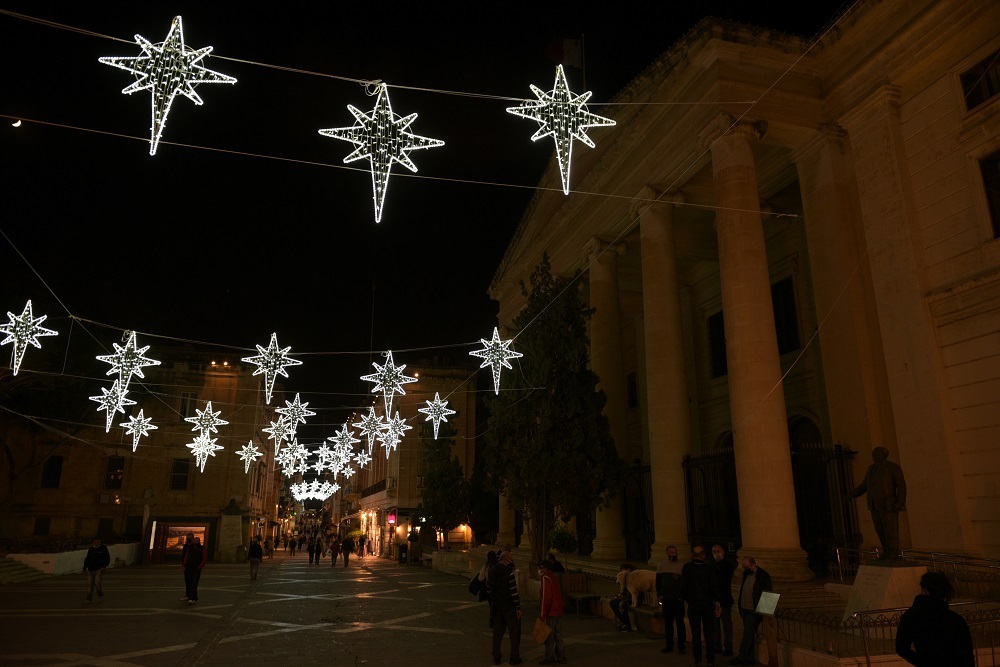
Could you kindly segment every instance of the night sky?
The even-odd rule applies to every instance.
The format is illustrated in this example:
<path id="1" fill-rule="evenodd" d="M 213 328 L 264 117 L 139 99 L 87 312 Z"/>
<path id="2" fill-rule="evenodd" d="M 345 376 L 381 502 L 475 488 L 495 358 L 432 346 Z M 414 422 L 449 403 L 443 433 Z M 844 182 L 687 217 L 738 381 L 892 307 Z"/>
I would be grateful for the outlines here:
<path id="1" fill-rule="evenodd" d="M 279 344 L 304 355 L 305 366 L 292 368 L 285 388 L 313 396 L 313 405 L 348 406 L 370 402 L 356 394 L 359 374 L 370 372 L 369 352 L 393 348 L 397 365 L 441 352 L 463 359 L 496 324 L 496 306 L 486 295 L 491 276 L 554 150 L 551 140 L 530 142 L 536 124 L 505 112 L 517 102 L 434 92 L 439 91 L 534 99 L 528 84 L 551 90 L 556 63 L 545 54 L 552 40 L 586 35 L 586 89 L 580 69 L 566 68 L 571 91 L 593 90 L 590 111 L 602 114 L 601 107 L 703 17 L 713 15 L 813 37 L 849 4 L 838 0 L 807 3 L 790 12 L 785 2 L 595 3 L 436 3 L 429 12 L 418 3 L 274 3 L 269 11 L 251 11 L 246 3 L 214 2 L 43 3 L 0 1 L 0 8 L 100 35 L 67 30 L 0 14 L 0 231 L 0 313 L 21 311 L 27 298 L 61 335 L 28 350 L 22 369 L 61 367 L 65 358 L 100 382 L 107 366 L 82 356 L 121 340 L 121 329 L 138 330 L 141 344 L 172 344 L 171 339 L 209 342 L 242 353 L 277 332 Z M 227 58 L 413 88 L 389 88 L 396 114 L 418 113 L 412 132 L 446 141 L 445 147 L 411 152 L 420 179 L 394 164 L 381 224 L 375 224 L 367 160 L 341 166 L 352 145 L 318 135 L 318 129 L 352 125 L 347 103 L 369 112 L 375 102 L 357 82 L 239 62 Z M 119 92 L 135 79 L 130 73 L 98 63 L 99 56 L 140 56 L 133 34 L 161 43 L 176 15 L 182 16 L 187 46 L 215 48 L 202 65 L 238 79 L 236 86 L 203 84 L 197 88 L 203 107 L 177 96 L 156 156 L 148 156 L 150 94 Z M 609 141 L 620 128 L 593 128 L 595 142 Z M 70 328 L 67 311 L 90 322 Z"/>

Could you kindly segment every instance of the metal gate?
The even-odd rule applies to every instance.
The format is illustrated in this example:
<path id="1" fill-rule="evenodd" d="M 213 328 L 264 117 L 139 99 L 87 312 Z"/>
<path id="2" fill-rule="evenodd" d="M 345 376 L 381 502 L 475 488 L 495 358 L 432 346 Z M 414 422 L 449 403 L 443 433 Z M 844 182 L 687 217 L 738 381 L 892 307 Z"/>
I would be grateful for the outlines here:
<path id="1" fill-rule="evenodd" d="M 683 460 L 685 483 L 688 532 L 690 544 L 709 545 L 718 543 L 727 546 L 730 552 L 742 546 L 734 454 L 731 447 L 713 453 L 699 456 L 686 455 Z"/>
<path id="2" fill-rule="evenodd" d="M 649 562 L 651 555 L 651 546 L 654 540 L 653 506 L 652 501 L 651 466 L 635 466 L 628 471 L 622 496 L 622 510 L 623 532 L 626 549 L 626 559 L 630 561 Z"/>

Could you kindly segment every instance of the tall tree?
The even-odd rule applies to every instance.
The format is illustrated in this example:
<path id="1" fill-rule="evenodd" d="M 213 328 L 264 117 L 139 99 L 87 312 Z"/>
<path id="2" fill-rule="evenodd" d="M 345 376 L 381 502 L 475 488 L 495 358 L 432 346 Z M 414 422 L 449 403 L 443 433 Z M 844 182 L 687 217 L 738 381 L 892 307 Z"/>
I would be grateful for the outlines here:
<path id="1" fill-rule="evenodd" d="M 420 512 L 427 524 L 442 531 L 447 545 L 449 531 L 468 521 L 469 509 L 469 485 L 459 460 L 452 455 L 455 430 L 446 421 L 441 424 L 438 439 L 425 439 L 425 473 Z"/>
<path id="2" fill-rule="evenodd" d="M 624 480 L 624 464 L 617 453 L 603 409 L 607 397 L 595 388 L 600 379 L 588 368 L 589 344 L 586 325 L 593 311 L 583 303 L 577 281 L 552 276 L 547 254 L 531 274 L 530 285 L 520 284 L 527 303 L 512 324 L 517 336 L 512 348 L 524 354 L 513 371 L 504 373 L 501 393 L 487 401 L 488 416 L 484 457 L 497 490 L 504 494 L 513 507 L 525 511 L 535 563 L 548 549 L 548 534 L 558 507 L 563 517 L 580 506 L 603 507 Z"/>

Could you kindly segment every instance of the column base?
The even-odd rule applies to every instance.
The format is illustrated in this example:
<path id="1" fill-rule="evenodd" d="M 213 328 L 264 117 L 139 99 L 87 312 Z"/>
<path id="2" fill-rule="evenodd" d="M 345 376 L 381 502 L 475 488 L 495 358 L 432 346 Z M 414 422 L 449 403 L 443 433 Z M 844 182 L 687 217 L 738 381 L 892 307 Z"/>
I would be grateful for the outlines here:
<path id="1" fill-rule="evenodd" d="M 690 553 L 691 545 L 684 538 L 679 541 L 655 541 L 651 546 L 651 556 L 647 564 L 655 566 L 660 562 L 667 558 L 666 551 L 667 547 L 672 545 L 676 547 L 678 551 L 678 560 L 681 562 L 687 562 L 690 558 Z M 706 545 L 707 550 L 710 554 L 710 545 Z"/>
<path id="2" fill-rule="evenodd" d="M 806 552 L 800 548 L 757 548 L 745 546 L 739 550 L 737 562 L 740 566 L 744 557 L 751 556 L 756 560 L 757 564 L 769 573 L 773 581 L 792 582 L 800 582 L 814 580 L 815 574 L 808 568 L 808 560 Z"/>
<path id="3" fill-rule="evenodd" d="M 593 550 L 589 557 L 599 560 L 612 560 L 621 561 L 625 559 L 626 550 L 624 538 L 604 538 L 596 537 L 593 542 Z"/>

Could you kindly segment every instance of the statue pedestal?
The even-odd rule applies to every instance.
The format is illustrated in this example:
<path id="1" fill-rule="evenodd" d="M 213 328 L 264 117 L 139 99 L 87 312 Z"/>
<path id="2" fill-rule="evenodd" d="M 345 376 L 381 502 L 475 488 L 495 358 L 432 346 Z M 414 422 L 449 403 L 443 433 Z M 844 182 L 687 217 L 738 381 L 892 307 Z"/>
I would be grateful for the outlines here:
<path id="1" fill-rule="evenodd" d="M 855 612 L 867 610 L 909 607 L 912 603 L 914 597 L 920 593 L 920 578 L 927 571 L 926 567 L 897 561 L 892 564 L 865 564 L 860 566 L 849 596 L 843 620 L 847 620 Z"/>

